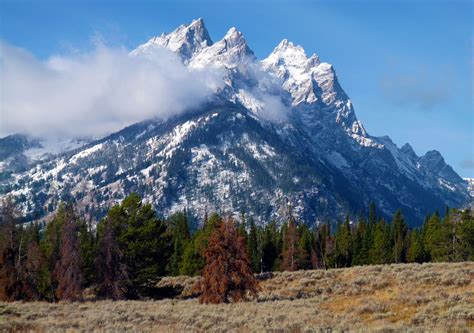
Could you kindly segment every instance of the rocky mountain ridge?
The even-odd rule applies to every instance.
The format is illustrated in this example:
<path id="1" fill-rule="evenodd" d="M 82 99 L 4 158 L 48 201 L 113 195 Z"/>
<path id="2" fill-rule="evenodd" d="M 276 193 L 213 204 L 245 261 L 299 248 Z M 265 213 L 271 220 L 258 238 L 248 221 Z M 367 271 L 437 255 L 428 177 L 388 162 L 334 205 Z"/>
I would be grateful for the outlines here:
<path id="1" fill-rule="evenodd" d="M 14 173 L 2 184 L 1 192 L 18 197 L 29 219 L 39 219 L 51 213 L 61 200 L 74 200 L 82 210 L 94 219 L 100 218 L 107 208 L 132 191 L 138 192 L 164 215 L 185 208 L 198 219 L 207 211 L 217 210 L 238 215 L 244 210 L 262 223 L 273 219 L 282 220 L 292 213 L 310 225 L 326 219 L 342 218 L 347 212 L 357 216 L 373 200 L 386 216 L 401 207 L 412 225 L 420 222 L 425 214 L 448 205 L 459 207 L 470 201 L 466 182 L 455 173 L 438 152 L 432 150 L 419 158 L 408 143 L 399 149 L 389 137 L 370 136 L 356 116 L 352 102 L 340 85 L 333 66 L 323 62 L 314 54 L 308 57 L 302 47 L 284 39 L 266 59 L 259 61 L 247 44 L 242 33 L 233 27 L 217 42 L 212 41 L 202 19 L 198 19 L 171 32 L 151 39 L 131 52 L 130 57 L 153 57 L 155 48 L 166 48 L 177 54 L 190 71 L 211 67 L 222 71 L 224 84 L 218 88 L 205 104 L 196 106 L 185 113 L 165 120 L 151 119 L 130 126 L 118 132 L 79 148 L 43 161 L 27 171 Z"/>

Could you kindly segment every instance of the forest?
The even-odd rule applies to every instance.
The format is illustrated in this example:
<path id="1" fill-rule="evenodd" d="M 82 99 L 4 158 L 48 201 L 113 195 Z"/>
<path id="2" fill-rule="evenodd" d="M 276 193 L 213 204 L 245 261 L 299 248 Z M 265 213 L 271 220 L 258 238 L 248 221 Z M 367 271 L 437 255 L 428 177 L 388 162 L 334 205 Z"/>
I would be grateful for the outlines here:
<path id="1" fill-rule="evenodd" d="M 146 203 L 136 194 L 131 194 L 118 205 L 112 207 L 104 218 L 95 225 L 81 218 L 72 204 L 62 203 L 48 223 L 20 224 L 21 216 L 13 200 L 7 198 L 3 204 L 0 217 L 0 301 L 39 300 L 53 302 L 61 300 L 78 301 L 92 293 L 97 299 L 139 299 L 164 297 L 156 286 L 161 277 L 184 275 L 191 276 L 212 274 L 208 267 L 212 256 L 237 263 L 237 272 L 244 272 L 243 276 L 266 272 L 337 268 L 378 264 L 440 262 L 454 262 L 474 260 L 474 219 L 472 211 L 447 208 L 442 217 L 437 211 L 427 216 L 420 228 L 410 228 L 399 209 L 389 222 L 378 215 L 376 206 L 372 203 L 365 214 L 361 213 L 357 221 L 350 221 L 348 215 L 344 221 L 321 223 L 311 228 L 292 217 L 290 208 L 287 220 L 279 223 L 275 221 L 260 225 L 244 213 L 237 219 L 215 213 L 204 216 L 201 227 L 191 232 L 186 211 L 178 212 L 166 218 L 161 218 L 151 204 Z M 248 277 L 247 286 L 233 287 L 256 291 L 253 279 Z M 243 279 L 237 277 L 226 282 L 232 284 Z"/>

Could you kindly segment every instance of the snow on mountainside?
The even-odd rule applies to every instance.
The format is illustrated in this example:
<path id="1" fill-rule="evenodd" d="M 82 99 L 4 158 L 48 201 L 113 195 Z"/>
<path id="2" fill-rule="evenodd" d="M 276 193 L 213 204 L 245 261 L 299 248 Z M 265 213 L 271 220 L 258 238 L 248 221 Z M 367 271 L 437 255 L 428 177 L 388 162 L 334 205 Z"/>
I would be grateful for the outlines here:
<path id="1" fill-rule="evenodd" d="M 292 96 L 292 105 L 301 107 L 305 122 L 311 122 L 318 123 L 322 116 L 319 114 L 315 116 L 314 108 L 310 107 L 310 112 L 305 112 L 304 105 L 308 105 L 312 106 L 317 105 L 323 110 L 329 107 L 335 122 L 341 125 L 349 135 L 353 137 L 359 144 L 366 146 L 371 146 L 375 147 L 379 146 L 372 138 L 368 137 L 364 127 L 357 119 L 354 112 L 351 101 L 339 85 L 333 66 L 327 63 L 321 63 L 318 56 L 315 54 L 308 58 L 304 50 L 300 45 L 296 46 L 285 38 L 273 51 L 267 58 L 261 61 L 263 68 L 267 71 L 273 73 L 283 80 L 283 88 L 289 92 Z"/>
<path id="2" fill-rule="evenodd" d="M 34 138 L 25 135 L 15 134 L 0 139 L 0 181 L 12 172 L 17 172 L 26 170 L 30 166 L 35 164 L 39 161 L 47 159 L 64 152 L 79 148 L 91 141 L 86 139 L 66 139 L 58 140 Z"/>
<path id="3" fill-rule="evenodd" d="M 387 216 L 401 207 L 411 223 L 419 223 L 427 212 L 443 208 L 446 204 L 457 207 L 465 205 L 469 200 L 466 184 L 435 150 L 419 157 L 408 144 L 399 149 L 388 137 L 371 137 L 357 118 L 351 101 L 340 85 L 333 66 L 320 60 L 317 55 L 307 56 L 303 48 L 284 39 L 265 60 L 258 61 L 241 32 L 232 27 L 222 39 L 213 43 L 201 18 L 172 32 L 151 39 L 131 52 L 130 57 L 154 57 L 156 48 L 167 48 L 177 54 L 190 71 L 213 67 L 224 72 L 224 83 L 204 105 L 197 105 L 184 114 L 163 121 L 149 120 L 131 126 L 85 146 L 43 161 L 25 172 L 17 172 L 0 184 L 0 192 L 15 194 L 30 219 L 38 219 L 51 213 L 61 200 L 76 200 L 79 209 L 97 219 L 112 205 L 134 190 L 154 205 L 162 215 L 184 208 L 199 218 L 207 211 L 217 210 L 237 215 L 244 209 L 259 221 L 280 220 L 287 215 L 289 203 L 294 214 L 310 224 L 322 219 L 340 217 L 347 213 L 357 214 L 373 200 Z"/>
<path id="4" fill-rule="evenodd" d="M 167 48 L 172 51 L 177 53 L 181 56 L 183 61 L 186 63 L 191 59 L 194 54 L 212 44 L 212 41 L 207 31 L 204 26 L 204 23 L 202 19 L 198 19 L 193 21 L 190 25 L 182 25 L 176 29 L 172 34 L 163 34 L 160 36 L 154 37 L 147 42 L 131 52 L 131 55 L 137 56 L 149 53 L 155 48 Z"/>
<path id="5" fill-rule="evenodd" d="M 474 198 L 474 178 L 465 178 L 463 179 L 467 182 L 468 186 L 468 189 L 470 196 Z"/>

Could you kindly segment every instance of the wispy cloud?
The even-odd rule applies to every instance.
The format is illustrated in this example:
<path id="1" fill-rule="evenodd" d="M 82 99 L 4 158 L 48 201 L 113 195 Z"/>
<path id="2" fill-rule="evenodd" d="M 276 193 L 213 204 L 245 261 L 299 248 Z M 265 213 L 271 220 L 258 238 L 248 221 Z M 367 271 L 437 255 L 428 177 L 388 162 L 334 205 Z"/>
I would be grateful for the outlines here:
<path id="1" fill-rule="evenodd" d="M 466 159 L 461 162 L 461 168 L 466 169 L 474 169 L 474 160 L 472 159 Z"/>
<path id="2" fill-rule="evenodd" d="M 382 77 L 379 81 L 379 88 L 386 101 L 397 107 L 412 107 L 427 111 L 431 111 L 437 107 L 447 102 L 452 96 L 453 83 L 451 71 L 437 69 L 437 70 L 429 71 L 425 69 L 399 69 Z"/>
<path id="3" fill-rule="evenodd" d="M 129 124 L 149 118 L 155 117 L 163 119 L 182 112 L 202 102 L 219 87 L 223 84 L 222 77 L 223 73 L 217 70 L 190 70 L 182 64 L 178 56 L 165 49 L 156 49 L 154 57 L 142 58 L 129 56 L 127 49 L 116 47 L 108 47 L 99 43 L 92 51 L 85 53 L 77 53 L 67 56 L 56 56 L 42 62 L 26 51 L 15 47 L 4 42 L 0 42 L 0 136 L 18 132 L 41 136 L 99 136 L 120 129 Z"/>

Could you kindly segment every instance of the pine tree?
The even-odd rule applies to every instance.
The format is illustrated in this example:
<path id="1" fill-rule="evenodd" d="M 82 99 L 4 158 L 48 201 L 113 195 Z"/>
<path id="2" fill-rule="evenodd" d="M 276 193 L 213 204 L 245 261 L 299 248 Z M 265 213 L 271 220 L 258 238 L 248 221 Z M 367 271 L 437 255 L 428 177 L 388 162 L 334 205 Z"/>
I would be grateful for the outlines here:
<path id="1" fill-rule="evenodd" d="M 58 286 L 56 292 L 56 296 L 59 300 L 72 301 L 79 301 L 82 297 L 82 286 L 83 278 L 81 270 L 82 264 L 82 259 L 80 255 L 80 241 L 78 235 L 78 227 L 77 218 L 71 205 L 66 208 L 66 217 L 62 226 L 61 239 L 59 258 L 54 271 L 54 276 L 58 282 Z"/>
<path id="2" fill-rule="evenodd" d="M 250 261 L 246 252 L 242 236 L 237 231 L 232 220 L 228 219 L 229 220 L 221 222 L 220 226 L 214 229 L 210 237 L 208 246 L 205 252 L 206 263 L 201 280 L 196 284 L 196 289 L 202 292 L 199 298 L 201 303 L 226 303 L 230 301 L 239 301 L 247 298 L 247 295 L 256 295 L 258 286 L 257 282 L 252 273 Z"/>
<path id="3" fill-rule="evenodd" d="M 449 217 L 449 224 L 448 228 L 451 232 L 450 233 L 451 261 L 463 261 L 474 260 L 474 219 L 470 208 L 460 212 L 453 210 Z"/>
<path id="4" fill-rule="evenodd" d="M 185 212 L 179 212 L 174 214 L 168 219 L 168 223 L 171 227 L 173 236 L 173 254 L 171 257 L 170 265 L 171 265 L 170 271 L 172 275 L 179 275 L 181 263 L 183 259 L 184 251 L 186 244 L 190 238 L 189 225 L 188 227 L 187 217 Z"/>
<path id="5" fill-rule="evenodd" d="M 199 275 L 205 265 L 205 261 L 196 245 L 197 241 L 193 239 L 186 244 L 184 250 L 183 255 L 183 259 L 180 265 L 180 275 L 184 275 L 191 276 Z"/>
<path id="6" fill-rule="evenodd" d="M 449 240 L 448 231 L 445 224 L 441 220 L 439 216 L 438 212 L 435 212 L 427 222 L 424 228 L 424 233 L 425 247 L 431 261 L 448 261 L 449 257 L 448 255 L 449 251 Z"/>
<path id="7" fill-rule="evenodd" d="M 274 220 L 265 226 L 263 238 L 262 251 L 262 270 L 266 272 L 275 270 L 276 269 L 275 265 L 279 254 L 277 246 L 278 231 Z"/>
<path id="8" fill-rule="evenodd" d="M 91 286 L 96 279 L 95 275 L 96 271 L 94 262 L 96 247 L 96 242 L 92 228 L 90 224 L 88 224 L 84 221 L 79 221 L 79 229 L 80 249 L 82 261 L 82 265 L 81 270 L 83 273 L 84 282 L 85 286 Z"/>
<path id="9" fill-rule="evenodd" d="M 314 269 L 322 269 L 326 266 L 324 266 L 323 251 L 322 252 L 323 245 L 323 241 L 321 237 L 320 231 L 321 225 L 316 225 L 312 232 L 312 240 L 313 238 L 312 244 L 313 250 L 311 255 L 312 267 Z"/>
<path id="10" fill-rule="evenodd" d="M 308 228 L 305 224 L 302 224 L 299 229 L 298 258 L 298 264 L 297 264 L 300 269 L 309 269 L 313 268 L 312 256 L 313 252 L 312 239 L 311 234 Z"/>
<path id="11" fill-rule="evenodd" d="M 405 222 L 400 209 L 398 209 L 393 218 L 391 226 L 392 226 L 392 231 L 394 248 L 393 257 L 395 263 L 399 263 L 406 262 L 407 243 L 407 239 L 408 227 Z"/>
<path id="12" fill-rule="evenodd" d="M 377 213 L 375 204 L 372 202 L 370 205 L 367 226 L 365 236 L 363 240 L 364 247 L 366 250 L 368 254 L 365 261 L 366 264 L 371 264 L 370 251 L 373 247 L 374 243 L 374 236 L 375 230 L 377 223 Z"/>
<path id="13" fill-rule="evenodd" d="M 253 272 L 257 273 L 261 271 L 260 262 L 260 254 L 258 241 L 257 228 L 253 218 L 251 217 L 249 220 L 249 232 L 247 242 L 247 252 L 249 256 L 250 261 Z"/>
<path id="14" fill-rule="evenodd" d="M 244 242 L 247 247 L 247 238 L 246 223 L 246 219 L 245 210 L 242 210 L 241 213 L 241 218 L 240 223 L 237 224 L 237 229 L 240 235 L 244 238 Z"/>
<path id="15" fill-rule="evenodd" d="M 370 206 L 369 207 L 369 211 L 368 224 L 371 226 L 375 226 L 375 225 L 377 222 L 377 217 L 376 206 L 374 202 L 371 202 Z"/>
<path id="16" fill-rule="evenodd" d="M 281 269 L 285 271 L 296 271 L 298 268 L 298 245 L 299 239 L 296 224 L 292 217 L 290 218 L 286 226 L 285 230 L 282 230 L 283 234 L 283 245 Z"/>
<path id="17" fill-rule="evenodd" d="M 390 230 L 390 226 L 382 219 L 375 225 L 374 235 L 374 239 L 372 247 L 369 252 L 371 264 L 385 264 L 391 262 L 393 257 L 391 239 Z"/>
<path id="18" fill-rule="evenodd" d="M 128 291 L 130 284 L 128 273 L 128 268 L 124 261 L 123 255 L 118 243 L 116 233 L 109 219 L 104 219 L 101 223 L 102 232 L 99 238 L 97 256 L 95 260 L 95 264 L 97 273 L 97 277 L 98 295 L 105 298 L 109 298 L 115 300 L 124 299 Z"/>
<path id="19" fill-rule="evenodd" d="M 24 272 L 24 277 L 23 292 L 28 300 L 39 300 L 50 291 L 48 289 L 49 285 L 49 274 L 44 256 L 39 246 L 38 241 L 35 239 L 30 241 L 27 251 Z"/>
<path id="20" fill-rule="evenodd" d="M 27 226 L 23 226 L 17 229 L 19 242 L 18 245 L 18 253 L 16 261 L 16 270 L 17 278 L 20 282 L 22 289 L 18 299 L 27 300 L 37 300 L 41 299 L 45 290 L 44 282 L 46 281 L 45 274 L 49 274 L 43 254 L 38 245 L 39 239 L 39 228 L 37 224 L 34 223 Z"/>
<path id="21" fill-rule="evenodd" d="M 409 239 L 409 246 L 407 254 L 407 261 L 411 263 L 415 262 L 417 263 L 421 263 L 425 261 L 425 256 L 422 237 L 421 233 L 417 230 L 416 229 L 411 232 Z"/>
<path id="22" fill-rule="evenodd" d="M 168 231 L 164 222 L 156 217 L 156 213 L 150 204 L 142 204 L 140 196 L 136 194 L 132 193 L 119 205 L 112 207 L 107 216 L 116 232 L 118 241 L 126 264 L 129 269 L 129 277 L 133 288 L 129 288 L 129 292 L 134 288 L 136 296 L 142 293 L 147 293 L 152 291 L 158 278 L 167 274 L 172 250 L 172 238 Z"/>
<path id="23" fill-rule="evenodd" d="M 52 272 L 55 267 L 60 255 L 61 233 L 64 224 L 67 217 L 67 211 L 65 203 L 61 203 L 58 208 L 53 218 L 46 226 L 43 238 L 42 239 L 40 245 L 47 261 L 49 271 Z M 54 288 L 55 286 L 51 287 Z"/>
<path id="24" fill-rule="evenodd" d="M 322 264 L 325 269 L 336 267 L 336 245 L 334 237 L 331 234 L 331 230 L 329 222 L 323 224 L 318 228 L 319 248 L 319 252 L 322 260 Z"/>
<path id="25" fill-rule="evenodd" d="M 361 215 L 357 224 L 355 232 L 353 235 L 353 260 L 352 265 L 364 265 L 368 263 L 369 252 L 369 248 L 366 241 L 367 235 L 366 236 L 368 227 L 366 222 L 364 218 L 361 213 Z"/>
<path id="26" fill-rule="evenodd" d="M 276 257 L 273 270 L 277 271 L 284 270 L 282 269 L 283 259 L 283 252 L 285 247 L 284 243 L 284 239 L 288 225 L 289 224 L 285 223 L 275 230 L 275 241 L 277 257 Z"/>
<path id="27" fill-rule="evenodd" d="M 18 213 L 11 197 L 7 197 L 2 203 L 0 218 L 0 300 L 7 301 L 11 301 L 21 299 L 23 288 L 22 274 L 20 265 L 21 253 L 21 238 L 20 234 L 21 230 L 16 226 L 18 222 Z"/>
<path id="28" fill-rule="evenodd" d="M 337 267 L 350 267 L 352 262 L 352 240 L 351 229 L 350 225 L 349 216 L 347 215 L 344 224 L 340 225 L 336 232 L 336 259 Z"/>
<path id="29" fill-rule="evenodd" d="M 182 262 L 180 266 L 180 274 L 192 276 L 201 274 L 202 271 L 205 265 L 204 253 L 208 245 L 209 238 L 215 228 L 219 227 L 222 221 L 221 217 L 217 213 L 213 213 L 210 217 L 205 219 L 202 228 L 195 233 L 193 238 L 185 245 Z"/>

